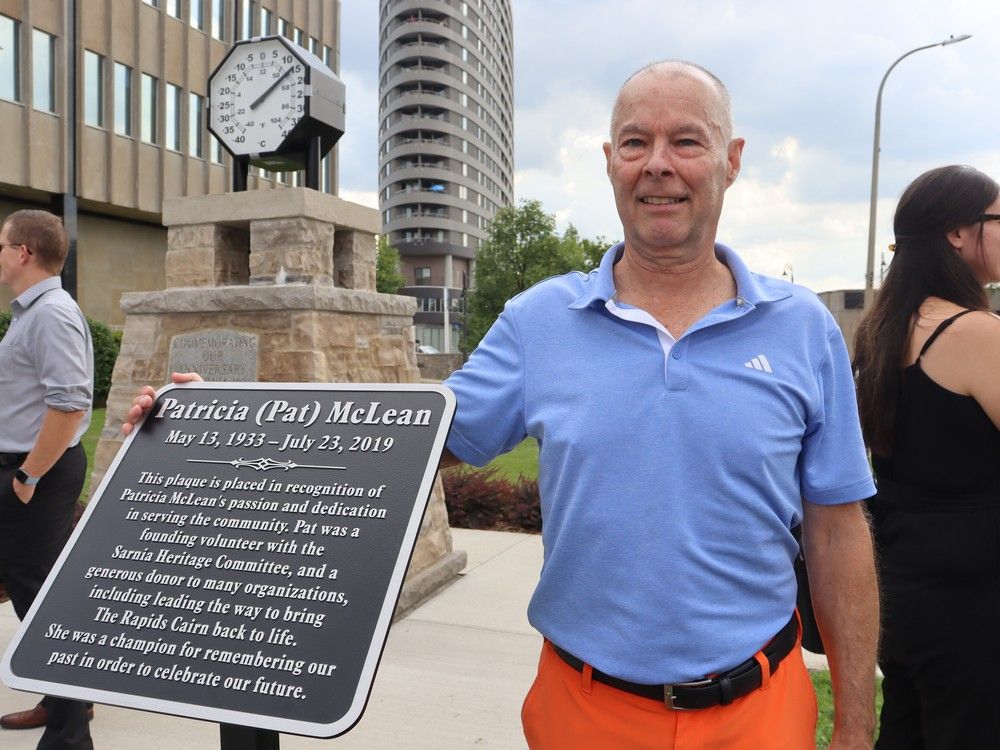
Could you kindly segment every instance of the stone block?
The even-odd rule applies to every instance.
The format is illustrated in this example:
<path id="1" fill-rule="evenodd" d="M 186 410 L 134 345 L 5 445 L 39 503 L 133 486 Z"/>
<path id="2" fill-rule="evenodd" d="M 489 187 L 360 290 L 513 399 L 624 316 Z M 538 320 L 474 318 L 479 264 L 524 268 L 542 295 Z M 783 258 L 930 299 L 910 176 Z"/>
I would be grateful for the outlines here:
<path id="1" fill-rule="evenodd" d="M 262 381 L 279 382 L 328 382 L 326 357 L 321 352 L 313 350 L 296 350 L 279 352 L 267 352 L 262 354 L 259 369 L 259 376 Z"/>
<path id="2" fill-rule="evenodd" d="M 257 220 L 250 223 L 250 265 L 249 276 L 251 284 L 267 284 L 300 282 L 333 284 L 333 263 L 332 250 L 334 238 L 334 225 L 328 222 L 301 217 Z"/>
<path id="3" fill-rule="evenodd" d="M 333 246 L 333 260 L 335 272 L 335 284 L 339 287 L 369 291 L 374 291 L 376 287 L 376 245 L 374 235 L 355 231 L 337 230 Z"/>

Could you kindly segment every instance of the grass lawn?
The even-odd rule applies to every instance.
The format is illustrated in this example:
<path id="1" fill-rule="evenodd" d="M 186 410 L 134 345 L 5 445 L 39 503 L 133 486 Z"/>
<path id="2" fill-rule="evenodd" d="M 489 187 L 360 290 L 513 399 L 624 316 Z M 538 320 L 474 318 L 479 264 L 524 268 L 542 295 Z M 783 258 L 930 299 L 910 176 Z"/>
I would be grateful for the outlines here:
<path id="1" fill-rule="evenodd" d="M 103 407 L 99 409 L 94 409 L 89 427 L 87 431 L 82 438 L 81 441 L 88 459 L 87 474 L 85 479 L 84 488 L 81 497 L 85 499 L 88 497 L 91 474 L 94 467 L 94 457 L 98 440 L 103 429 L 106 411 Z"/>
<path id="2" fill-rule="evenodd" d="M 499 474 L 515 480 L 522 475 L 531 478 L 537 478 L 538 468 L 538 451 L 536 441 L 530 437 L 507 454 L 499 457 L 489 464 L 487 468 L 496 468 Z M 810 673 L 816 691 L 819 717 L 818 715 L 816 740 L 818 750 L 827 750 L 832 730 L 833 709 L 832 696 L 829 671 Z M 881 708 L 881 680 L 879 680 L 876 702 L 877 713 Z"/>
<path id="3" fill-rule="evenodd" d="M 536 480 L 538 472 L 538 449 L 536 440 L 529 437 L 508 453 L 500 456 L 485 467 L 497 469 L 498 475 L 506 477 L 512 480 L 517 480 L 521 475 Z"/>

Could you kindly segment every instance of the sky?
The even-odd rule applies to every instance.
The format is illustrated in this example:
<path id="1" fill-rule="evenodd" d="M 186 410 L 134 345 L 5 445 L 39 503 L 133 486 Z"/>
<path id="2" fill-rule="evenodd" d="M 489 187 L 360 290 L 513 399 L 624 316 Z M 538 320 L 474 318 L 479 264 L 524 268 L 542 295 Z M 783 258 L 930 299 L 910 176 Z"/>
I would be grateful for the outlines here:
<path id="1" fill-rule="evenodd" d="M 900 62 L 887 79 L 882 99 L 875 275 L 878 284 L 881 260 L 891 262 L 892 212 L 904 187 L 926 169 L 949 163 L 969 164 L 1000 180 L 1000 2 L 993 0 L 844 0 L 832 4 L 799 0 L 511 0 L 514 24 L 515 148 L 515 200 L 538 199 L 563 230 L 570 222 L 585 236 L 619 240 L 622 234 L 602 154 L 613 100 L 622 81 L 643 64 L 662 58 L 684 58 L 710 69 L 728 85 L 733 102 L 736 135 L 746 139 L 741 174 L 727 194 L 717 239 L 735 248 L 755 271 L 775 276 L 785 275 L 816 291 L 863 287 L 867 250 L 875 105 L 879 83 L 889 66 L 906 51 L 964 34 L 973 34 L 966 42 L 919 51 Z M 340 142 L 340 195 L 377 208 L 378 0 L 342 0 L 341 75 L 347 88 L 346 132 Z"/>

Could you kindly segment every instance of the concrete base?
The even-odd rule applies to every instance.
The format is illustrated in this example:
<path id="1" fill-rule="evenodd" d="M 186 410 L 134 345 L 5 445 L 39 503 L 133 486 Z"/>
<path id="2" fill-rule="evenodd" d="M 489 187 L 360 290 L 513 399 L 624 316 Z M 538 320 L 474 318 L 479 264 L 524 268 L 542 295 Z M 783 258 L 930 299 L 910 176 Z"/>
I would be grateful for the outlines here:
<path id="1" fill-rule="evenodd" d="M 459 573 L 467 566 L 467 552 L 453 550 L 416 574 L 406 581 L 400 594 L 393 620 L 397 621 L 403 618 L 446 586 L 455 581 Z"/>

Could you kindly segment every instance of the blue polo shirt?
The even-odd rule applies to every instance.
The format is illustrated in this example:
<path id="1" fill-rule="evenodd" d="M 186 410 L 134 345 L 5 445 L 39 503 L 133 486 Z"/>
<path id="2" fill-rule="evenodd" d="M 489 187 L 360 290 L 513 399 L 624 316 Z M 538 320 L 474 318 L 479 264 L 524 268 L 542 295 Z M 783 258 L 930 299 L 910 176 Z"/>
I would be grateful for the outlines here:
<path id="1" fill-rule="evenodd" d="M 529 620 L 544 636 L 606 673 L 644 684 L 688 681 L 729 669 L 750 657 L 786 623 L 795 606 L 796 586 L 792 563 L 798 547 L 789 530 L 802 519 L 802 498 L 825 505 L 857 501 L 875 494 L 859 428 L 852 374 L 842 336 L 832 316 L 813 293 L 783 281 L 751 273 L 734 251 L 717 244 L 716 254 L 732 271 L 739 295 L 709 312 L 669 347 L 661 343 L 664 334 L 648 323 L 624 319 L 607 309 L 615 294 L 613 268 L 623 246 L 610 247 L 597 270 L 549 278 L 511 300 L 466 364 L 445 383 L 455 392 L 458 408 L 446 447 L 459 459 L 479 467 L 531 435 L 539 441 L 544 563 L 529 609 Z"/>

